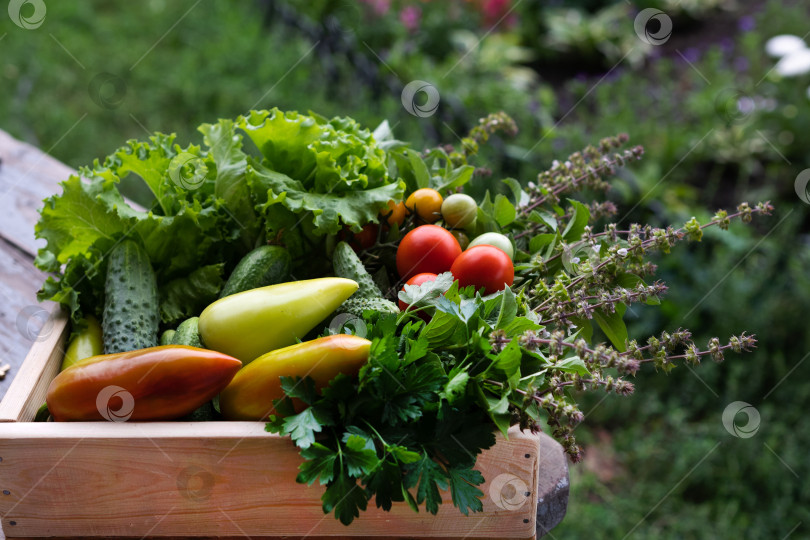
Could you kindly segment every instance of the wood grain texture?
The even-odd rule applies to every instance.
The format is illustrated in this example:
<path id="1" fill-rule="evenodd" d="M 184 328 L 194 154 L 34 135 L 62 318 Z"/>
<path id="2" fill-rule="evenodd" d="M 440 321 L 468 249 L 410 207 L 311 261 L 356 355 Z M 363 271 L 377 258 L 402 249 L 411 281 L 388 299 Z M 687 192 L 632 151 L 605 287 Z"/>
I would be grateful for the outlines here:
<path id="1" fill-rule="evenodd" d="M 33 257 L 43 243 L 34 239 L 34 225 L 38 219 L 38 210 L 42 205 L 43 199 L 62 190 L 57 184 L 76 172 L 75 171 L 33 146 L 15 139 L 0 129 L 0 234 Z"/>
<path id="2" fill-rule="evenodd" d="M 38 335 L 55 305 L 50 302 L 39 304 L 36 299 L 36 293 L 46 276 L 34 267 L 30 257 L 13 246 L 0 239 L 0 364 L 11 364 L 11 369 L 4 380 L 0 381 L 0 400 L 4 396 L 18 372 L 28 351 L 36 341 Z"/>
<path id="3" fill-rule="evenodd" d="M 48 385 L 58 372 L 65 353 L 65 344 L 69 331 L 68 316 L 65 310 L 56 305 L 36 338 L 5 397 L 0 403 L 0 422 L 32 422 L 38 409 L 45 401 Z"/>
<path id="4" fill-rule="evenodd" d="M 343 536 L 349 531 L 332 517 L 323 515 L 320 502 L 321 486 L 308 487 L 294 482 L 300 458 L 290 440 L 266 433 L 261 423 L 247 422 L 170 423 L 13 423 L 0 425 L 0 468 L 14 473 L 0 475 L 0 489 L 10 492 L 0 497 L 3 530 L 16 536 Z M 395 504 L 390 513 L 372 507 L 350 526 L 355 537 L 381 536 L 403 538 L 534 538 L 539 446 L 538 437 L 513 429 L 508 442 L 502 441 L 479 457 L 478 466 L 488 481 L 482 486 L 484 513 L 464 517 L 446 496 L 437 517 L 424 512 L 415 513 L 403 504 Z M 503 496 L 489 488 L 504 476 L 527 489 L 525 493 L 506 492 L 513 507 L 501 509 Z"/>
<path id="5" fill-rule="evenodd" d="M 67 178 L 74 171 L 31 145 L 16 140 L 0 129 L 0 362 L 10 364 L 11 368 L 5 379 L 0 382 L 0 400 L 5 395 L 48 315 L 54 307 L 52 303 L 38 304 L 36 294 L 46 276 L 33 266 L 33 259 L 42 242 L 34 239 L 34 228 L 43 199 L 59 191 L 58 182 Z"/>

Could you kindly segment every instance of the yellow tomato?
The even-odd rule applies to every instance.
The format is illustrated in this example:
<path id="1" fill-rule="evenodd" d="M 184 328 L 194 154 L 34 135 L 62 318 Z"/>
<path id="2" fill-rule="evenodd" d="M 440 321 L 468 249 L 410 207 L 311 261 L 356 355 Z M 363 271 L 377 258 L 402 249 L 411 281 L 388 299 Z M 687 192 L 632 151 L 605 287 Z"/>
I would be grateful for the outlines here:
<path id="1" fill-rule="evenodd" d="M 390 226 L 402 226 L 408 212 L 403 202 L 395 203 L 392 199 L 388 203 L 388 210 L 383 210 L 382 214 L 386 218 L 387 222 Z"/>
<path id="2" fill-rule="evenodd" d="M 441 218 L 441 210 L 443 199 L 440 193 L 434 189 L 426 188 L 422 188 L 412 193 L 407 199 L 404 206 L 409 210 L 416 213 L 422 220 L 428 223 L 433 223 L 437 221 Z"/>

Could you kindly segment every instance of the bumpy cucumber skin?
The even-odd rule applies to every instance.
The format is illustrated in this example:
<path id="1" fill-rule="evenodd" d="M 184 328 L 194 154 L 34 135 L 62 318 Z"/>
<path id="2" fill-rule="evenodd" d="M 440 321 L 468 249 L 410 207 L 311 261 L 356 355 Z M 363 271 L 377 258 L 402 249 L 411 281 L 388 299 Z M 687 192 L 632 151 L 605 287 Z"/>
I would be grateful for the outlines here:
<path id="1" fill-rule="evenodd" d="M 357 291 L 352 298 L 365 298 L 372 299 L 381 297 L 382 293 L 377 286 L 354 251 L 348 243 L 344 242 L 339 242 L 334 250 L 333 259 L 333 266 L 336 276 L 354 280 L 358 283 L 359 287 Z"/>
<path id="2" fill-rule="evenodd" d="M 345 301 L 341 305 L 336 311 L 339 313 L 347 313 L 361 318 L 364 310 L 371 310 L 384 313 L 398 314 L 400 311 L 397 305 L 385 299 L 377 297 L 378 298 L 351 298 Z"/>
<path id="3" fill-rule="evenodd" d="M 163 346 L 164 345 L 169 345 L 173 344 L 173 339 L 176 333 L 176 331 L 172 329 L 164 331 L 160 338 L 159 345 Z"/>
<path id="4" fill-rule="evenodd" d="M 184 321 L 179 325 L 175 334 L 172 340 L 172 345 L 184 345 L 203 348 L 203 344 L 199 332 L 199 317 L 193 317 Z"/>
<path id="5" fill-rule="evenodd" d="M 177 345 L 186 345 L 196 347 L 203 348 L 203 344 L 201 338 L 198 327 L 199 317 L 192 317 L 182 322 L 178 327 L 173 337 L 172 344 Z M 184 421 L 211 421 L 216 419 L 216 413 L 211 402 L 207 402 L 185 417 L 180 420 Z"/>
<path id="6" fill-rule="evenodd" d="M 105 299 L 102 323 L 102 330 L 105 354 L 110 354 L 156 346 L 159 319 L 157 282 L 147 254 L 139 244 L 131 240 L 124 240 L 112 249 L 109 255 L 105 286 Z"/>
<path id="7" fill-rule="evenodd" d="M 185 417 L 180 419 L 182 421 L 189 421 L 193 422 L 206 421 L 212 421 L 217 420 L 217 414 L 213 406 L 212 402 L 209 401 L 204 404 L 194 411 Z"/>
<path id="8" fill-rule="evenodd" d="M 248 290 L 284 282 L 288 280 L 291 262 L 291 258 L 288 251 L 284 247 L 264 245 L 253 250 L 243 257 L 234 269 L 228 279 L 220 294 L 220 298 Z"/>

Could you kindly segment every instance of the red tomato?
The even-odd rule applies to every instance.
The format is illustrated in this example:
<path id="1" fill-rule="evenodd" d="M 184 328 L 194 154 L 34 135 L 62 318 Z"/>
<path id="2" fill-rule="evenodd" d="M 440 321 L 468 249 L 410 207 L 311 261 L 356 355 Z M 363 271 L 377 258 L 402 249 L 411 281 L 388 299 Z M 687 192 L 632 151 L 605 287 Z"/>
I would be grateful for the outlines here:
<path id="1" fill-rule="evenodd" d="M 428 281 L 433 281 L 437 278 L 437 274 L 433 273 L 420 273 L 410 278 L 406 283 L 406 285 L 420 285 Z M 408 304 L 405 304 L 402 300 L 398 300 L 398 305 L 401 311 L 405 311 L 408 307 Z M 418 315 L 422 316 L 425 314 L 421 311 Z M 404 292 L 404 285 L 402 289 Z"/>
<path id="2" fill-rule="evenodd" d="M 417 274 L 426 272 L 438 274 L 448 271 L 456 258 L 461 254 L 461 248 L 457 240 L 447 229 L 434 225 L 423 225 L 412 230 L 402 239 L 398 248 L 396 258 L 397 269 L 401 278 L 408 279 Z"/>
<path id="3" fill-rule="evenodd" d="M 377 224 L 369 223 L 362 227 L 361 231 L 356 233 L 352 231 L 347 227 L 342 230 L 339 235 L 340 240 L 346 241 L 356 252 L 368 249 L 374 245 L 377 241 L 379 228 Z"/>
<path id="4" fill-rule="evenodd" d="M 459 282 L 461 288 L 472 285 L 483 293 L 490 294 L 504 289 L 506 285 L 512 286 L 514 278 L 514 266 L 508 255 L 500 249 L 489 245 L 480 245 L 469 248 L 455 259 L 450 271 Z"/>

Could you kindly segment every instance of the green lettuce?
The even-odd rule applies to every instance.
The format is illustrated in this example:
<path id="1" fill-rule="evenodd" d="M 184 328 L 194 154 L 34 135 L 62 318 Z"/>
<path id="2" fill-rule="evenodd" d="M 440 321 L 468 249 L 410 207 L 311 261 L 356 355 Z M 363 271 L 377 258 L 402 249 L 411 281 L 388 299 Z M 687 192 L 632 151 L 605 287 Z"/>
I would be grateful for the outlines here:
<path id="1" fill-rule="evenodd" d="M 272 109 L 200 126 L 204 144 L 180 147 L 173 136 L 157 133 L 144 141 L 131 140 L 102 161 L 98 160 L 62 183 L 62 193 L 45 199 L 35 231 L 46 243 L 35 260 L 36 267 L 51 273 L 37 296 L 42 300 L 54 300 L 68 307 L 74 319 L 89 313 L 101 314 L 106 266 L 105 257 L 124 236 L 139 241 L 145 249 L 159 281 L 162 322 L 169 324 L 196 313 L 221 285 L 222 279 L 246 252 L 266 242 L 281 243 L 289 249 L 298 267 L 317 273 L 319 267 L 311 261 L 323 256 L 326 235 L 334 235 L 345 226 L 357 231 L 370 222 L 377 222 L 379 212 L 391 200 L 401 200 L 406 183 L 389 170 L 390 155 L 377 144 L 372 134 L 348 118 L 329 119 Z M 119 191 L 121 178 L 131 176 L 142 180 L 153 196 L 146 210 L 129 203 Z M 249 155 L 243 147 L 243 133 L 257 146 L 257 155 Z"/>

